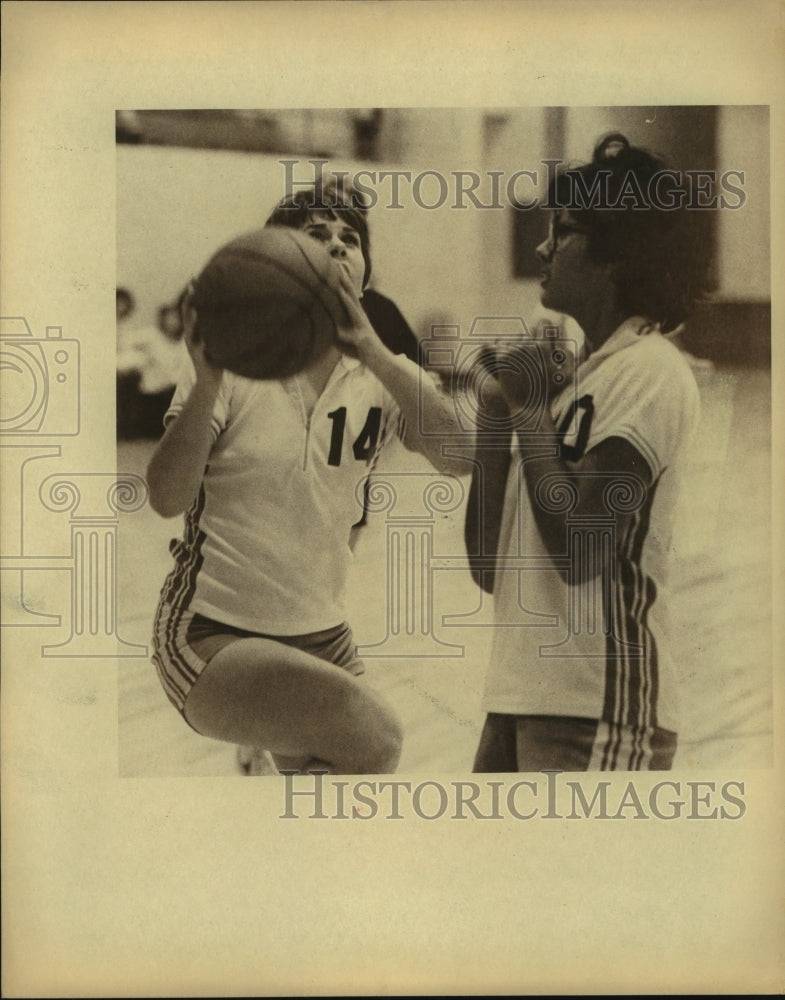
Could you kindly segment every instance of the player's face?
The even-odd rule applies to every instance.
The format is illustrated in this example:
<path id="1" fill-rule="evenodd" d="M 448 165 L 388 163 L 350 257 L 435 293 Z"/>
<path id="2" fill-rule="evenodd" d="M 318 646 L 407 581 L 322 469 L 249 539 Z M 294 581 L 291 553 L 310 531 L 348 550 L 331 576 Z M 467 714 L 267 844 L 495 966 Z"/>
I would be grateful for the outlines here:
<path id="1" fill-rule="evenodd" d="M 334 259 L 346 270 L 358 295 L 362 295 L 365 270 L 365 261 L 358 232 L 339 218 L 333 219 L 325 215 L 314 215 L 304 227 L 305 233 L 322 243 Z"/>
<path id="2" fill-rule="evenodd" d="M 572 316 L 580 322 L 592 300 L 599 294 L 606 294 L 607 266 L 597 264 L 590 259 L 588 252 L 588 235 L 569 212 L 561 210 L 551 216 L 548 238 L 537 247 L 537 255 L 543 263 L 541 286 L 541 301 L 544 307 Z"/>

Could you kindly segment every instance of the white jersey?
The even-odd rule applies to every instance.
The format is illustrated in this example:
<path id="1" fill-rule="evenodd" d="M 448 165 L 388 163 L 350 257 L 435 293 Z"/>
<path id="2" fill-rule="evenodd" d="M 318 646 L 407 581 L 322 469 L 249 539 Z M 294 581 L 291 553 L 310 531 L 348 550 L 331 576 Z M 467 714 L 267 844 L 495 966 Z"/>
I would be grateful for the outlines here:
<path id="1" fill-rule="evenodd" d="M 185 516 L 184 538 L 171 544 L 175 565 L 162 590 L 163 602 L 239 628 L 270 635 L 298 635 L 328 629 L 344 621 L 343 592 L 350 560 L 349 531 L 362 515 L 362 485 L 385 442 L 393 435 L 403 436 L 403 419 L 396 402 L 372 372 L 355 360 L 342 355 L 308 419 L 296 378 L 274 381 L 250 380 L 225 371 L 211 421 L 214 441 L 198 497 Z M 191 365 L 176 389 L 165 423 L 177 417 L 195 382 Z"/>
<path id="2" fill-rule="evenodd" d="M 681 352 L 657 331 L 641 332 L 643 321 L 635 317 L 624 324 L 578 368 L 576 381 L 550 403 L 567 467 L 576 467 L 585 453 L 610 436 L 624 438 L 634 446 L 649 466 L 653 483 L 646 494 L 632 481 L 610 476 L 606 495 L 607 513 L 569 539 L 570 518 L 568 514 L 564 561 L 593 558 L 590 546 L 608 545 L 615 554 L 611 570 L 588 582 L 568 585 L 557 571 L 539 535 L 527 492 L 518 446 L 514 444 L 502 518 L 494 597 L 496 626 L 483 704 L 487 712 L 582 717 L 641 728 L 658 727 L 678 731 L 674 669 L 667 643 L 667 557 L 685 447 L 698 417 L 699 401 L 696 382 Z M 539 499 L 544 504 L 569 504 L 568 491 L 543 481 Z M 623 537 L 616 537 L 614 512 L 635 510 Z"/>

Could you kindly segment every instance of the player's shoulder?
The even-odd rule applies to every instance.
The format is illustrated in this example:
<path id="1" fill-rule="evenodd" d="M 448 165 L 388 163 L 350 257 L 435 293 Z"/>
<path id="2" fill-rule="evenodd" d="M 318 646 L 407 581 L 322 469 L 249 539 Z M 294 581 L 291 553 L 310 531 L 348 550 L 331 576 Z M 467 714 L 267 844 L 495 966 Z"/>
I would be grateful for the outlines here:
<path id="1" fill-rule="evenodd" d="M 641 346 L 651 359 L 651 368 L 659 372 L 659 383 L 664 386 L 670 385 L 674 391 L 697 396 L 698 388 L 692 367 L 684 350 L 676 343 L 658 331 L 654 331 L 641 337 Z"/>
<path id="2" fill-rule="evenodd" d="M 661 411 L 681 414 L 687 421 L 692 421 L 700 411 L 698 387 L 690 364 L 679 347 L 655 329 L 642 332 L 628 324 L 619 334 L 589 358 L 577 371 L 582 393 L 592 395 L 605 414 L 618 413 L 629 416 L 632 411 L 646 412 Z"/>
<path id="3" fill-rule="evenodd" d="M 693 371 L 682 349 L 658 330 L 654 329 L 648 332 L 643 332 L 609 358 L 613 363 L 610 367 L 616 368 L 618 372 L 630 371 L 645 376 L 647 381 L 661 385 L 665 385 L 671 382 L 682 388 L 697 388 Z"/>
<path id="4" fill-rule="evenodd" d="M 686 427 L 694 426 L 700 414 L 700 394 L 693 370 L 683 350 L 674 342 L 657 330 L 641 334 L 635 343 L 628 348 L 619 352 L 619 361 L 628 370 L 619 369 L 618 374 L 618 392 L 623 395 L 627 406 L 640 407 L 643 413 L 652 414 L 651 406 L 656 406 L 656 412 L 669 414 L 671 420 L 679 421 Z"/>

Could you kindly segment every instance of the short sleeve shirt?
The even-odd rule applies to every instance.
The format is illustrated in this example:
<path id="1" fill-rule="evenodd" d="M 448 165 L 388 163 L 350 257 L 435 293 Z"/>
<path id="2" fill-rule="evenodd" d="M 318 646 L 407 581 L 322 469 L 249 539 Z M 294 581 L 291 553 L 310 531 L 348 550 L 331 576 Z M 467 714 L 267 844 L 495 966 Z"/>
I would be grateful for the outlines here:
<path id="1" fill-rule="evenodd" d="M 579 471 L 582 456 L 607 438 L 620 437 L 631 443 L 648 464 L 653 484 L 646 492 L 631 480 L 609 477 L 605 514 L 591 525 L 575 523 L 568 511 L 563 560 L 599 558 L 601 545 L 613 553 L 609 570 L 587 582 L 570 584 L 560 576 L 539 535 L 525 482 L 522 455 L 514 444 L 503 510 L 494 598 L 496 624 L 484 700 L 486 711 L 516 714 L 547 714 L 600 719 L 612 724 L 678 729 L 675 673 L 668 642 L 667 571 L 673 512 L 679 493 L 686 448 L 698 415 L 698 391 L 692 372 L 680 351 L 657 331 L 642 332 L 643 321 L 635 317 L 624 324 L 578 368 L 576 381 L 551 402 L 551 411 L 560 439 L 560 451 L 568 466 Z M 557 484 L 542 481 L 539 502 L 569 505 L 569 495 Z M 623 534 L 616 530 L 615 512 L 627 512 L 630 521 Z M 582 529 L 571 534 L 571 524 Z"/>
<path id="2" fill-rule="evenodd" d="M 332 627 L 344 620 L 343 592 L 351 556 L 348 542 L 351 528 L 362 513 L 362 487 L 386 441 L 405 432 L 397 403 L 373 374 L 357 361 L 341 356 L 309 418 L 306 414 L 296 378 L 274 381 L 250 380 L 225 371 L 211 421 L 214 440 L 198 498 L 186 514 L 184 536 L 170 546 L 176 563 L 163 588 L 162 600 L 233 626 L 270 635 L 299 635 Z M 166 421 L 176 418 L 194 385 L 191 365 L 176 391 Z"/>

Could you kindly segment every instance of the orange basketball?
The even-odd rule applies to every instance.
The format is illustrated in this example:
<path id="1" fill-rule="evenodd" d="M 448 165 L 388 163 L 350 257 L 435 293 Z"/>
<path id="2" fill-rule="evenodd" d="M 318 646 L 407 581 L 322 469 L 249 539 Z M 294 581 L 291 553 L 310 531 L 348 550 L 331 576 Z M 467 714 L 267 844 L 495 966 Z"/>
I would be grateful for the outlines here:
<path id="1" fill-rule="evenodd" d="M 335 341 L 337 325 L 346 316 L 338 294 L 338 274 L 335 262 L 320 243 L 296 229 L 272 226 L 239 237 L 219 249 L 204 267 L 196 282 L 193 301 L 197 314 L 196 334 L 204 341 L 206 353 L 211 361 L 233 372 L 253 379 L 278 379 L 291 376 L 322 356 Z"/>

